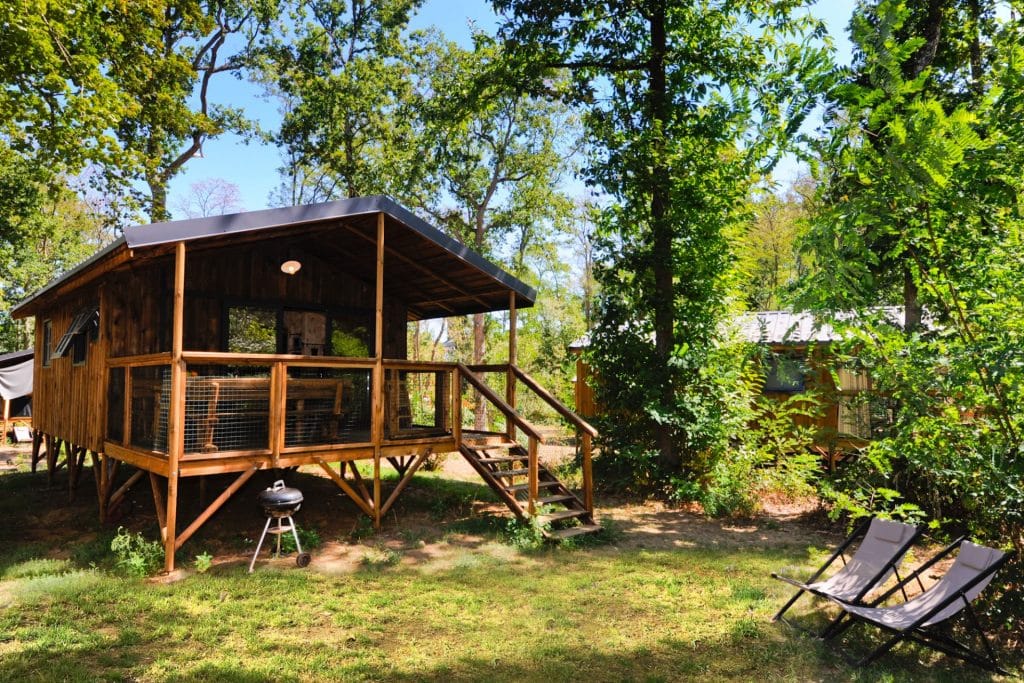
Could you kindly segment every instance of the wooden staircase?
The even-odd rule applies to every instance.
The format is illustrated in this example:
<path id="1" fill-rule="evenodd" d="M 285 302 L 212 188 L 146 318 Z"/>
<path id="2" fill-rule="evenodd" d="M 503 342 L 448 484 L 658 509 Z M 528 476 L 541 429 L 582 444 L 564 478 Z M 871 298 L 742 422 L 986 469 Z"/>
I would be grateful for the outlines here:
<path id="1" fill-rule="evenodd" d="M 529 495 L 529 452 L 518 443 L 509 441 L 495 445 L 475 446 L 463 443 L 460 452 L 517 517 L 525 521 L 531 518 Z M 538 496 L 534 501 L 534 509 L 538 512 L 537 519 L 546 527 L 545 536 L 554 539 L 563 539 L 596 532 L 601 530 L 581 499 L 571 491 L 543 464 L 538 463 Z"/>
<path id="2" fill-rule="evenodd" d="M 519 518 L 540 520 L 548 538 L 561 539 L 601 531 L 593 516 L 593 481 L 591 463 L 591 443 L 597 431 L 569 409 L 531 377 L 513 364 L 493 366 L 469 366 L 457 364 L 459 380 L 455 390 L 460 392 L 463 380 L 505 416 L 508 425 L 506 434 L 487 432 L 465 432 L 461 431 L 461 410 L 456 413 L 456 439 L 460 452 Z M 538 447 L 544 440 L 540 432 L 515 409 L 515 386 L 520 382 L 575 427 L 581 440 L 583 499 L 569 490 L 546 466 L 539 462 Z M 506 401 L 484 382 L 478 373 L 499 372 L 506 374 L 508 381 Z M 522 431 L 529 445 L 526 449 L 516 441 L 516 429 Z"/>

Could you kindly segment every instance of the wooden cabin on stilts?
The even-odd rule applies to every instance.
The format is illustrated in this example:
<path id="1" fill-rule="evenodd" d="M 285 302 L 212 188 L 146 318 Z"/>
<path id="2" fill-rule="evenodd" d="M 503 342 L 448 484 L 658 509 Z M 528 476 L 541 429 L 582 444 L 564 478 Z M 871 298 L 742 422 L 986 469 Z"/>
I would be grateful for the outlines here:
<path id="1" fill-rule="evenodd" d="M 379 527 L 383 517 L 429 454 L 459 451 L 516 515 L 524 518 L 542 511 L 557 537 L 594 531 L 590 443 L 596 432 L 516 365 L 516 310 L 534 304 L 534 290 L 384 196 L 132 227 L 119 240 L 21 303 L 12 314 L 36 319 L 33 461 L 45 459 L 50 480 L 64 466 L 71 496 L 86 469 L 93 471 L 101 520 L 144 478 L 152 490 L 169 572 L 179 548 L 259 470 L 316 465 Z M 407 359 L 407 321 L 508 310 L 511 325 L 508 363 L 473 367 L 453 362 L 416 362 Z M 539 431 L 516 410 L 516 386 L 535 393 L 577 429 L 583 444 L 583 488 L 570 492 L 538 459 Z M 231 473 L 234 480 L 192 520 L 179 519 L 179 483 L 182 478 Z M 504 433 L 462 429 L 464 385 L 474 390 L 506 419 Z M 386 463 L 399 471 L 398 482 L 385 492 L 380 471 Z M 487 373 L 500 373 L 507 380 L 504 398 L 484 381 Z M 372 461 L 372 481 L 361 475 L 356 462 Z M 130 477 L 117 477 L 120 468 L 133 468 Z"/>

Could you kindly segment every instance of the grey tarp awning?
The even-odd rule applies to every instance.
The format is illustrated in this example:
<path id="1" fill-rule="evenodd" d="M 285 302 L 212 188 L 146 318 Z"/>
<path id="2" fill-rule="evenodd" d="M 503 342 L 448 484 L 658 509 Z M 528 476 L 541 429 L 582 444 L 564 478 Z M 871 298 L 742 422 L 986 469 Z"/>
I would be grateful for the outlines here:
<path id="1" fill-rule="evenodd" d="M 0 399 L 9 400 L 32 394 L 33 388 L 33 360 L 30 359 L 21 363 L 0 369 Z"/>

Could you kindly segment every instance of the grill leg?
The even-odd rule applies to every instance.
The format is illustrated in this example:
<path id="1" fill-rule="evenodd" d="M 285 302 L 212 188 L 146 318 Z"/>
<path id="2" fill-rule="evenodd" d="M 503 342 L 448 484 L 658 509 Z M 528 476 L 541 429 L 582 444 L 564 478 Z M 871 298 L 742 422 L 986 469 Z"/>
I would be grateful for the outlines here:
<path id="1" fill-rule="evenodd" d="M 249 566 L 248 572 L 252 573 L 254 569 L 254 565 L 268 531 L 272 518 L 268 517 L 263 531 Z"/>
<path id="2" fill-rule="evenodd" d="M 298 555 L 303 553 L 297 532 L 297 529 L 293 521 L 291 516 L 287 516 L 288 523 L 295 541 Z"/>

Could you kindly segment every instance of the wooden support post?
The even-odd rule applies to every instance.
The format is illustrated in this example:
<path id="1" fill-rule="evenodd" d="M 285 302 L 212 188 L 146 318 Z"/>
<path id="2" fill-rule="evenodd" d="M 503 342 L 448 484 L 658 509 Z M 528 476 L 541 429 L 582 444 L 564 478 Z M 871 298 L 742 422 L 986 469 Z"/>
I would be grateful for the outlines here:
<path id="1" fill-rule="evenodd" d="M 287 371 L 286 366 L 279 362 L 271 365 L 270 390 L 269 431 L 272 467 L 277 469 L 281 451 L 284 446 L 284 434 L 285 430 Z"/>
<path id="2" fill-rule="evenodd" d="M 42 441 L 42 434 L 39 430 L 33 429 L 32 434 L 33 438 L 32 445 L 31 468 L 31 472 L 35 473 L 37 470 L 38 463 L 44 455 L 41 453 Z"/>
<path id="3" fill-rule="evenodd" d="M 401 492 L 406 486 L 426 459 L 430 454 L 430 450 L 426 450 L 417 457 L 412 464 L 404 473 L 401 479 L 382 507 L 381 511 L 381 515 L 385 514 L 393 504 Z"/>
<path id="4" fill-rule="evenodd" d="M 538 450 L 538 440 L 534 437 L 530 435 L 528 446 L 528 484 L 529 488 L 528 495 L 528 511 L 531 516 L 536 515 L 536 501 L 539 496 L 539 473 Z"/>
<path id="5" fill-rule="evenodd" d="M 241 473 L 229 487 L 216 499 L 184 530 L 178 536 L 175 542 L 175 548 L 178 549 L 236 492 L 259 470 L 258 465 Z"/>
<path id="6" fill-rule="evenodd" d="M 381 524 L 381 454 L 384 420 L 384 409 L 383 334 L 384 260 L 385 215 L 382 211 L 377 217 L 375 311 L 375 362 L 373 370 L 373 403 L 372 436 L 374 448 L 373 516 L 375 529 L 379 529 Z"/>
<path id="7" fill-rule="evenodd" d="M 154 503 L 162 540 L 166 540 L 166 503 L 158 476 L 154 473 L 150 471 L 149 475 Z"/>
<path id="8" fill-rule="evenodd" d="M 10 412 L 10 399 L 4 399 L 3 412 L 3 430 L 1 436 L 3 445 L 6 445 L 7 431 L 9 426 Z"/>
<path id="9" fill-rule="evenodd" d="M 584 503 L 587 510 L 593 515 L 594 509 L 593 494 L 592 453 L 592 436 L 588 433 L 582 430 L 582 473 L 584 493 Z"/>
<path id="10" fill-rule="evenodd" d="M 178 498 L 179 464 L 184 445 L 185 364 L 183 360 L 183 327 L 186 249 L 184 242 L 178 242 L 176 246 L 173 297 L 172 355 L 171 372 L 171 391 L 168 420 L 168 464 L 166 516 L 165 559 L 165 572 L 174 571 L 174 555 L 176 548 L 176 518 Z"/>
<path id="11" fill-rule="evenodd" d="M 87 452 L 91 461 L 98 502 L 100 500 L 100 520 L 102 523 L 102 502 L 103 480 L 103 470 L 101 466 L 100 456 L 96 451 L 88 450 Z"/>
<path id="12" fill-rule="evenodd" d="M 506 402 L 514 411 L 516 408 L 516 376 L 514 370 L 517 360 L 517 319 L 516 296 L 514 291 L 509 291 L 509 339 L 508 366 L 506 378 Z M 512 421 L 508 420 L 506 430 L 509 440 L 516 441 L 516 427 Z"/>
<path id="13" fill-rule="evenodd" d="M 323 470 L 327 473 L 334 483 L 346 493 L 357 505 L 364 512 L 372 518 L 376 515 L 371 504 L 357 493 L 342 476 L 337 473 L 329 464 L 320 457 L 317 462 Z"/>
<path id="14" fill-rule="evenodd" d="M 462 400 L 461 391 L 462 387 L 461 376 L 458 368 L 453 368 L 450 372 L 452 401 L 452 431 L 456 449 L 461 449 L 462 445 Z"/>

